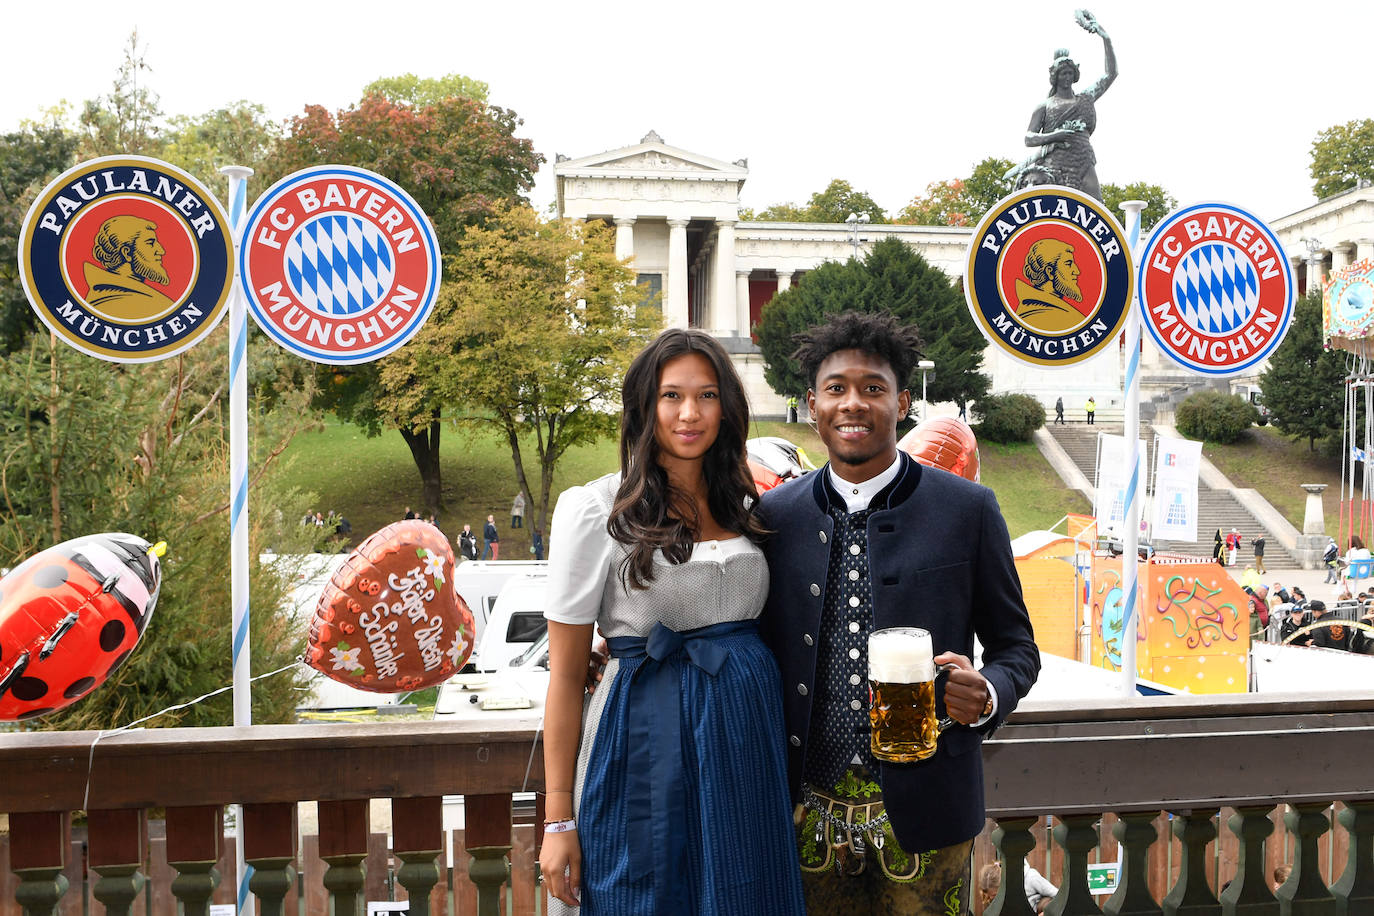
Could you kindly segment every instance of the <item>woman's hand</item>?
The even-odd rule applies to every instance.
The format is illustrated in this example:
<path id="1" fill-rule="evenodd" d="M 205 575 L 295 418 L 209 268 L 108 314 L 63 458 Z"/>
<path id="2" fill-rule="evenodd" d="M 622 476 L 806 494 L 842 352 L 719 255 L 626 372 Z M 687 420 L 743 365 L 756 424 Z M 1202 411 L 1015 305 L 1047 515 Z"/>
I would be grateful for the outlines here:
<path id="1" fill-rule="evenodd" d="M 546 835 L 540 853 L 540 861 L 544 884 L 549 893 L 564 903 L 574 907 L 580 905 L 580 878 L 581 856 L 577 830 Z"/>

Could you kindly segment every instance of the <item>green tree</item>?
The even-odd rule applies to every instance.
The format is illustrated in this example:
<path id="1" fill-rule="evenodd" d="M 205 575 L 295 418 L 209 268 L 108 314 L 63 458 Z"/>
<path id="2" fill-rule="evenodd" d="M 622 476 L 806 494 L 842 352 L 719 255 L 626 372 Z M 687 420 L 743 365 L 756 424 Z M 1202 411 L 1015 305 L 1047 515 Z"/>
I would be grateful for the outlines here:
<path id="1" fill-rule="evenodd" d="M 1350 121 L 1320 131 L 1312 143 L 1310 174 L 1313 180 L 1313 193 L 1320 199 L 1354 188 L 1361 182 L 1374 182 L 1374 119 L 1365 118 Z"/>
<path id="2" fill-rule="evenodd" d="M 464 231 L 485 221 L 500 204 L 514 202 L 532 186 L 535 171 L 543 160 L 528 140 L 514 136 L 521 122 L 515 113 L 459 96 L 446 97 L 425 106 L 394 102 L 379 94 L 369 94 L 353 107 L 332 114 L 319 106 L 311 106 L 293 120 L 269 160 L 268 180 L 323 161 L 364 167 L 390 178 L 410 193 L 432 221 L 442 251 L 458 250 Z M 397 429 L 410 449 L 421 479 L 423 504 L 437 513 L 443 500 L 439 455 L 441 436 L 441 399 L 430 378 L 436 367 L 424 366 L 416 374 L 384 373 L 382 364 L 395 357 L 349 367 L 315 367 L 319 393 L 315 405 L 359 426 L 373 437 L 386 429 Z M 387 378 L 403 378 L 402 389 L 388 388 Z"/>
<path id="3" fill-rule="evenodd" d="M 662 325 L 662 313 L 656 304 L 645 305 L 633 271 L 615 258 L 613 234 L 602 224 L 541 219 L 528 205 L 505 208 L 485 226 L 469 230 L 449 255 L 451 279 L 442 291 L 438 312 L 413 341 L 383 366 L 382 382 L 398 401 L 397 412 L 422 410 L 424 405 L 408 393 L 411 380 L 426 374 L 443 401 L 462 405 L 459 423 L 497 435 L 509 445 L 518 487 L 529 499 L 533 527 L 545 530 L 556 464 L 569 448 L 615 434 L 621 381 L 630 361 Z M 537 491 L 526 469 L 529 458 L 538 464 Z M 535 455 L 525 452 L 531 438 Z"/>
<path id="4" fill-rule="evenodd" d="M 990 207 L 1012 190 L 1012 182 L 1004 177 L 1005 172 L 1013 166 L 1011 160 L 989 157 L 976 164 L 969 178 L 934 182 L 928 185 L 925 195 L 914 198 L 898 216 L 895 222 L 916 225 L 964 226 L 974 225 Z"/>
<path id="5" fill-rule="evenodd" d="M 1293 319 L 1283 340 L 1270 358 L 1268 368 L 1260 377 L 1261 398 L 1270 411 L 1272 424 L 1291 438 L 1308 440 L 1309 450 L 1314 450 L 1317 442 L 1342 430 L 1346 371 L 1344 354 L 1323 348 L 1322 311 L 1321 294 L 1315 292 L 1297 300 Z"/>
<path id="6" fill-rule="evenodd" d="M 265 191 L 266 168 L 282 132 L 280 125 L 271 120 L 261 104 L 241 100 L 196 116 L 175 116 L 169 119 L 161 158 L 186 170 L 209 187 L 221 201 L 227 200 L 228 181 L 218 170 L 227 165 L 239 165 L 254 169 L 253 186 Z"/>
<path id="7" fill-rule="evenodd" d="M 396 104 L 406 104 L 416 107 L 428 107 L 449 98 L 468 98 L 480 104 L 487 104 L 489 88 L 488 83 L 458 74 L 451 74 L 436 78 L 422 78 L 410 73 L 397 76 L 380 78 L 364 87 L 364 95 L 379 95 Z"/>
<path id="8" fill-rule="evenodd" d="M 22 346 L 25 337 L 38 327 L 38 322 L 20 282 L 18 270 L 18 243 L 22 222 L 30 205 L 41 189 L 59 173 L 73 164 L 78 138 L 55 118 L 46 124 L 27 124 L 20 130 L 0 135 L 0 355 L 11 353 Z"/>
<path id="9" fill-rule="evenodd" d="M 153 71 L 146 61 L 144 48 L 135 29 L 126 43 L 123 59 L 110 94 L 86 101 L 79 116 L 82 135 L 79 152 L 81 160 L 115 154 L 159 156 L 163 147 L 160 136 L 162 113 L 158 94 L 150 88 L 146 75 Z"/>
<path id="10" fill-rule="evenodd" d="M 803 208 L 789 202 L 776 204 L 756 213 L 751 210 L 742 211 L 741 218 L 765 221 L 843 223 L 850 213 L 867 214 L 871 223 L 889 223 L 884 211 L 867 193 L 855 190 L 849 182 L 841 179 L 833 179 L 824 190 L 813 193 Z"/>
<path id="11" fill-rule="evenodd" d="M 924 341 L 923 357 L 935 362 L 934 372 L 926 378 L 928 401 L 966 403 L 984 397 L 991 382 L 979 370 L 985 341 L 969 314 L 960 290 L 942 271 L 928 264 L 921 255 L 898 239 L 888 238 L 874 244 L 862 261 L 827 262 L 765 305 L 756 331 L 765 362 L 765 380 L 779 395 L 802 395 L 811 385 L 791 355 L 796 347 L 793 336 L 841 311 L 889 312 L 918 328 Z M 917 378 L 902 383 L 920 383 Z"/>
<path id="12" fill-rule="evenodd" d="M 1161 186 L 1144 182 L 1134 182 L 1123 186 L 1110 183 L 1101 185 L 1104 206 L 1123 224 L 1125 215 L 1120 208 L 1121 202 L 1129 200 L 1143 200 L 1148 205 L 1141 211 L 1142 232 L 1146 232 L 1170 212 L 1177 208 L 1178 204 L 1175 198 Z"/>
<path id="13" fill-rule="evenodd" d="M 231 684 L 228 461 L 224 413 L 226 331 L 220 329 L 208 341 L 178 357 L 147 365 L 112 365 L 75 352 L 48 335 L 32 335 L 27 346 L 0 363 L 0 564 L 11 566 L 54 543 L 98 532 L 123 531 L 168 544 L 160 602 L 134 654 L 108 681 L 67 710 L 28 724 L 38 728 L 112 728 Z M 309 550 L 316 530 L 295 524 L 307 505 L 306 497 L 280 488 L 273 459 L 299 424 L 305 397 L 299 396 L 293 410 L 255 415 L 249 512 L 251 557 L 270 545 L 281 553 Z M 284 601 L 294 583 L 290 568 L 253 565 L 251 579 L 253 671 L 260 674 L 292 663 L 303 649 L 305 621 L 292 619 Z M 253 686 L 255 722 L 291 722 L 302 676 L 294 669 Z M 156 719 L 150 725 L 228 725 L 233 719 L 227 694 Z"/>

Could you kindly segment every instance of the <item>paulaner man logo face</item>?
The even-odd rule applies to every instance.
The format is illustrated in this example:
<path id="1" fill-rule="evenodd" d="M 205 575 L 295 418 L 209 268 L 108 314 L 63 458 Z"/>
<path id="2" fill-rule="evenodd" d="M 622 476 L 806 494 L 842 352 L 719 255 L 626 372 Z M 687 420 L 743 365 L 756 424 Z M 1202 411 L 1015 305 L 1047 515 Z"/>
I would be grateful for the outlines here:
<path id="1" fill-rule="evenodd" d="M 37 314 L 54 333 L 89 355 L 117 362 L 156 361 L 180 353 L 210 333 L 223 315 L 232 282 L 232 242 L 224 212 L 211 193 L 189 175 L 166 163 L 141 157 L 107 157 L 80 164 L 52 181 L 31 206 L 21 231 L 19 267 L 24 288 Z"/>
<path id="2" fill-rule="evenodd" d="M 419 330 L 429 315 L 439 288 L 439 254 L 437 242 L 426 215 L 406 192 L 382 176 L 363 169 L 332 165 L 305 169 L 280 180 L 257 201 L 247 221 L 240 252 L 241 273 L 253 315 L 259 326 L 282 346 L 304 358 L 327 364 L 353 364 L 375 360 L 399 348 Z"/>
<path id="3" fill-rule="evenodd" d="M 1133 292 L 1133 272 L 1122 229 L 1100 203 L 1064 186 L 1039 186 L 1009 195 L 991 208 L 974 231 L 966 264 L 965 293 L 971 313 L 987 339 L 1021 362 L 1051 367 L 1075 364 L 1101 353 L 1115 338 L 1125 320 Z"/>
<path id="4" fill-rule="evenodd" d="M 1171 213 L 1153 230 L 1138 268 L 1144 323 L 1159 348 L 1179 365 L 1205 375 L 1228 376 L 1245 372 L 1272 353 L 1284 336 L 1292 317 L 1295 284 L 1286 254 L 1269 227 L 1248 212 L 1229 204 L 1211 202 L 1192 205 Z"/>

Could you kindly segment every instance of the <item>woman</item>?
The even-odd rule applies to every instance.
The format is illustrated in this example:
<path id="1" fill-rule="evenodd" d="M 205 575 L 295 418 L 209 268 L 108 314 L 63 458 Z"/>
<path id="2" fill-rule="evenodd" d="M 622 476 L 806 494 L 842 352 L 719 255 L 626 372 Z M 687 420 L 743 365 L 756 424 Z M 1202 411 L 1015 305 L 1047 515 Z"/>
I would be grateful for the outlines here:
<path id="1" fill-rule="evenodd" d="M 1214 544 L 1212 556 L 1214 561 L 1220 565 L 1224 565 L 1223 558 L 1223 548 L 1224 544 L 1221 529 L 1219 528 L 1215 531 Z"/>
<path id="2" fill-rule="evenodd" d="M 1089 13 L 1079 10 L 1075 19 L 1082 28 L 1102 38 L 1105 57 L 1105 74 L 1092 86 L 1082 93 L 1075 93 L 1072 88 L 1081 75 L 1078 66 L 1063 49 L 1057 51 L 1049 71 L 1051 94 L 1034 110 L 1025 138 L 1025 145 L 1039 148 L 1026 162 L 1008 172 L 1007 177 L 1017 178 L 1017 188 L 1043 184 L 1057 184 L 1077 189 L 1101 201 L 1100 185 L 1095 169 L 1095 155 L 1089 139 L 1096 126 L 1095 103 L 1114 81 L 1118 72 L 1112 43 L 1106 32 Z"/>
<path id="3" fill-rule="evenodd" d="M 747 405 L 741 384 L 721 344 L 701 331 L 670 328 L 634 359 L 624 382 L 619 472 L 562 493 L 554 514 L 548 590 L 550 681 L 545 718 L 546 835 L 540 859 L 553 913 L 580 902 L 583 914 L 802 914 L 803 908 L 785 770 L 780 683 L 776 663 L 758 636 L 755 621 L 767 595 L 768 572 L 758 543 L 766 533 L 749 509 L 757 495 L 746 464 Z M 582 707 L 594 623 L 608 639 L 611 655 L 601 685 Z"/>

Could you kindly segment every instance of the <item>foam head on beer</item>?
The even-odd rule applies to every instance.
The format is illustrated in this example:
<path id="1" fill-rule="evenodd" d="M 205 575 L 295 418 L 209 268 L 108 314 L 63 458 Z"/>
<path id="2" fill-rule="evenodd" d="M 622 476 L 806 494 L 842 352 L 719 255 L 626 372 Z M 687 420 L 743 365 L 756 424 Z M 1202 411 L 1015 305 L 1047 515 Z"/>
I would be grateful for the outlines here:
<path id="1" fill-rule="evenodd" d="M 918 628 L 901 627 L 876 631 L 870 634 L 868 650 L 869 680 L 888 684 L 929 682 L 934 680 L 936 671 L 933 659 L 932 639 L 929 632 Z"/>

